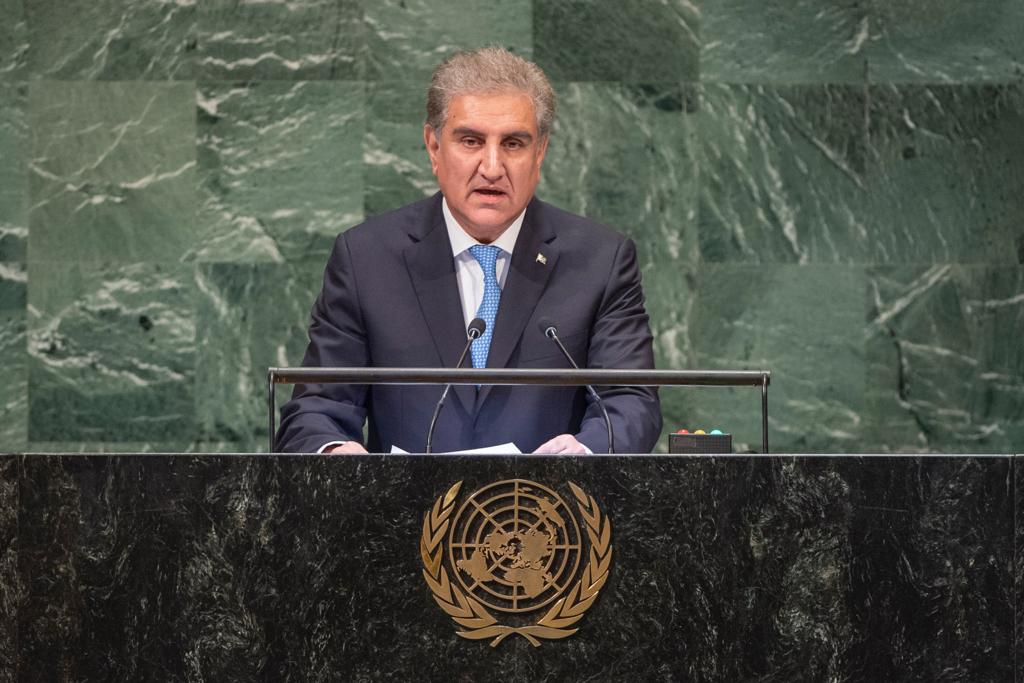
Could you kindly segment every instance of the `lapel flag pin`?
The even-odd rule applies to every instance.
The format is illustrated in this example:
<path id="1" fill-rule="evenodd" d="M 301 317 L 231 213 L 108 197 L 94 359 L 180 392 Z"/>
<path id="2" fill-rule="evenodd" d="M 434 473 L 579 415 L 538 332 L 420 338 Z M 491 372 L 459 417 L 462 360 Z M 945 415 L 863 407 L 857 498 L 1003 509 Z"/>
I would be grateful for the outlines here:
<path id="1" fill-rule="evenodd" d="M 547 261 L 547 258 L 542 253 L 538 253 L 536 258 L 536 262 L 538 262 L 542 264 L 542 265 L 546 265 Z"/>

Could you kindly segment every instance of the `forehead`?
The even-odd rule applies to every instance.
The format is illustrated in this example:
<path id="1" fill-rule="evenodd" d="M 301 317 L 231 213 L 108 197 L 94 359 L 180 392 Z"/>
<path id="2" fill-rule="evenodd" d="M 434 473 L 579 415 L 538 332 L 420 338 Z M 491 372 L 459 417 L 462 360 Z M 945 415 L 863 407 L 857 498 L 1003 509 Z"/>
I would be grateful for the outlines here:
<path id="1" fill-rule="evenodd" d="M 537 118 L 532 100 L 527 93 L 513 91 L 508 92 L 463 94 L 454 96 L 449 105 L 447 121 L 445 127 L 451 130 L 457 128 L 471 128 L 480 132 L 495 133 L 518 131 L 526 131 L 536 136 L 537 131 Z"/>

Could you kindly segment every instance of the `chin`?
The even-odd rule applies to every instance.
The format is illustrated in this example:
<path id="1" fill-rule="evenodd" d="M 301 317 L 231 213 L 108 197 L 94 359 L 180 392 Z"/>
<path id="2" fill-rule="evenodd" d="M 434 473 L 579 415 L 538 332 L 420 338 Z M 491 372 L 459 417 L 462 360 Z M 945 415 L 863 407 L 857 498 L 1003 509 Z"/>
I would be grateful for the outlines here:
<path id="1" fill-rule="evenodd" d="M 499 233 L 505 230 L 513 221 L 515 217 L 509 217 L 507 218 L 503 218 L 499 221 L 491 220 L 479 223 L 481 225 L 487 230 L 493 234 Z"/>
<path id="2" fill-rule="evenodd" d="M 484 209 L 472 212 L 469 216 L 470 220 L 477 225 L 486 226 L 492 229 L 496 229 L 500 226 L 510 224 L 514 219 L 516 214 L 512 214 L 507 211 L 501 211 Z"/>

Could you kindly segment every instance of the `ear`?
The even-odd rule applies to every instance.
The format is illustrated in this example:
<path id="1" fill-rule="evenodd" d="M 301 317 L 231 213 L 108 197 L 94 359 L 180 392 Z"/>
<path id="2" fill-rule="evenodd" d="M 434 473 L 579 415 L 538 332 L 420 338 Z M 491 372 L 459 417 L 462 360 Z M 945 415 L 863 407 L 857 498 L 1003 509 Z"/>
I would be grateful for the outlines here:
<path id="1" fill-rule="evenodd" d="M 440 148 L 440 140 L 430 124 L 424 124 L 424 141 L 426 149 L 431 162 L 432 172 L 436 177 L 438 168 L 438 155 Z"/>

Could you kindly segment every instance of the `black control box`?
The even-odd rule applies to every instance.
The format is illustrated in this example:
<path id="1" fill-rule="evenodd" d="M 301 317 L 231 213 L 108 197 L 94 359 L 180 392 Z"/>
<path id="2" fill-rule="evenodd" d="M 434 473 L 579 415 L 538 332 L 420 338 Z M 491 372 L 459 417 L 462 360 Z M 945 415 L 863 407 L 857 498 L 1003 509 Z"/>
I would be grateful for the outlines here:
<path id="1" fill-rule="evenodd" d="M 669 438 L 669 453 L 676 454 L 727 454 L 732 453 L 732 439 L 731 434 L 716 434 L 670 433 Z"/>

